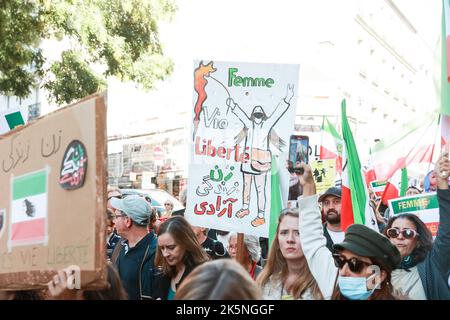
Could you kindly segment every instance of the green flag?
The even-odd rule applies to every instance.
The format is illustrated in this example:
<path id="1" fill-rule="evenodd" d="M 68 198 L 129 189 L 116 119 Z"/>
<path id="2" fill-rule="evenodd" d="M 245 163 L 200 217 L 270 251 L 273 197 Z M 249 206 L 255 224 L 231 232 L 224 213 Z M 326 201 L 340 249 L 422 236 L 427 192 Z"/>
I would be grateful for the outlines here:
<path id="1" fill-rule="evenodd" d="M 346 230 L 349 225 L 356 224 L 363 224 L 372 229 L 378 231 L 374 214 L 369 204 L 369 199 L 362 173 L 362 169 L 358 154 L 356 145 L 347 119 L 346 108 L 346 102 L 344 98 L 341 104 L 342 125 L 343 141 L 344 139 L 343 160 L 342 191 L 341 206 L 341 226 L 342 230 Z"/>
<path id="2" fill-rule="evenodd" d="M 277 162 L 275 158 L 276 157 L 272 157 L 271 176 L 271 189 L 270 208 L 270 212 L 269 235 L 269 246 L 271 246 L 273 240 L 276 233 L 279 215 L 282 209 L 282 202 L 280 182 L 279 175 L 279 171 L 277 167 Z"/>
<path id="3" fill-rule="evenodd" d="M 399 196 L 402 197 L 406 195 L 406 193 L 408 186 L 408 178 L 407 169 L 405 166 L 401 171 L 401 180 L 400 191 Z"/>

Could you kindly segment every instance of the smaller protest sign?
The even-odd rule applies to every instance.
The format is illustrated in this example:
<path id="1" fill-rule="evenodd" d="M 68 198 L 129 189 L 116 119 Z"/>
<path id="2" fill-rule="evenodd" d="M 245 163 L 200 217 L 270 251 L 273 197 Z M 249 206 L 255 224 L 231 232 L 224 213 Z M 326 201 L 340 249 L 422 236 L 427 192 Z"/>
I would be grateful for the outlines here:
<path id="1" fill-rule="evenodd" d="M 393 215 L 397 215 L 407 213 L 411 213 L 415 214 L 424 222 L 427 227 L 432 233 L 433 237 L 437 236 L 436 235 L 439 223 L 439 206 L 437 197 L 436 193 L 427 193 L 423 194 L 405 197 L 389 200 L 389 205 L 390 211 Z"/>
<path id="2" fill-rule="evenodd" d="M 378 198 L 380 198 L 382 195 L 386 186 L 386 181 L 372 181 L 371 180 L 370 185 L 373 191 L 377 197 Z"/>
<path id="3" fill-rule="evenodd" d="M 335 186 L 335 178 L 336 174 L 335 159 L 325 159 L 323 160 L 311 161 L 311 168 L 313 176 L 315 181 L 317 193 L 320 194 L 324 192 L 329 188 Z"/>

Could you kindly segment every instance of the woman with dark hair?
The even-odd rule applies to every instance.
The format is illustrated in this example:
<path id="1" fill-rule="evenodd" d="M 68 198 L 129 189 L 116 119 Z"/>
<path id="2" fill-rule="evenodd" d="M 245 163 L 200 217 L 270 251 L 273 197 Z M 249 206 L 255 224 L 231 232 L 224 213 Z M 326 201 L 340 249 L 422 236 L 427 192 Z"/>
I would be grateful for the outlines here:
<path id="1" fill-rule="evenodd" d="M 158 268 L 154 276 L 154 287 L 153 291 L 154 295 L 153 299 L 173 300 L 178 287 L 183 281 L 186 276 L 197 266 L 209 260 L 208 256 L 199 243 L 195 234 L 191 226 L 184 217 L 179 216 L 175 216 L 170 218 L 160 225 L 158 233 L 158 247 L 155 260 L 155 264 Z"/>
<path id="2" fill-rule="evenodd" d="M 447 285 L 447 273 L 450 267 L 450 192 L 447 180 L 450 172 L 450 163 L 447 155 L 443 155 L 436 165 L 434 175 L 437 179 L 437 195 L 439 206 L 439 227 L 434 244 L 431 233 L 419 217 L 413 214 L 402 214 L 391 218 L 387 224 L 384 233 L 397 248 L 401 255 L 402 259 L 400 267 L 392 273 L 392 285 L 403 294 L 407 295 L 412 299 L 425 300 L 450 299 L 450 291 Z"/>
<path id="3" fill-rule="evenodd" d="M 304 170 L 303 174 L 299 176 L 299 180 L 303 187 L 303 196 L 298 199 L 301 216 L 299 226 L 302 248 L 311 271 L 321 292 L 325 299 L 350 300 L 390 300 L 395 299 L 390 281 L 392 270 L 396 268 L 400 262 L 400 254 L 394 245 L 383 235 L 361 224 L 355 224 L 348 227 L 345 233 L 344 241 L 333 245 L 333 254 L 326 246 L 327 242 L 323 232 L 321 217 L 315 185 L 310 166 L 301 163 Z"/>
<path id="4" fill-rule="evenodd" d="M 299 234 L 298 225 L 299 216 L 298 209 L 284 209 L 279 216 L 277 230 L 271 247 L 270 248 L 268 259 L 264 268 L 257 279 L 257 283 L 261 286 L 263 293 L 263 299 L 277 300 L 284 299 L 318 300 L 323 299 L 318 286 L 314 278 L 309 269 L 308 264 L 302 250 Z"/>
<path id="5" fill-rule="evenodd" d="M 207 262 L 198 267 L 188 276 L 180 287 L 175 296 L 175 300 L 257 300 L 261 299 L 261 293 L 259 288 L 242 266 L 236 262 L 230 259 L 220 259 Z"/>

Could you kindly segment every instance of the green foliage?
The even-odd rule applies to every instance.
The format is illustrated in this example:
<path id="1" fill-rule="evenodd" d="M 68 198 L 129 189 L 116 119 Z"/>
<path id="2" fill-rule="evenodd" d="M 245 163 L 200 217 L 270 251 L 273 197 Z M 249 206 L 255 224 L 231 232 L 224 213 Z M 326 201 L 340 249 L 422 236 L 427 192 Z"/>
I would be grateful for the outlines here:
<path id="1" fill-rule="evenodd" d="M 41 51 L 38 47 L 39 42 L 45 28 L 42 17 L 43 13 L 41 8 L 34 2 L 26 1 L 18 1 L 2 0 L 0 3 L 0 93 L 7 95 L 16 95 L 20 97 L 26 97 L 30 92 L 30 87 L 37 85 L 38 77 L 43 75 L 42 68 L 44 60 Z"/>
<path id="2" fill-rule="evenodd" d="M 100 76 L 93 74 L 89 67 L 89 64 L 81 58 L 80 52 L 70 50 L 63 52 L 61 61 L 54 62 L 50 69 L 55 78 L 46 82 L 43 86 L 50 92 L 54 92 L 50 99 L 59 104 L 69 103 L 75 97 L 83 97 L 101 90 L 105 88 L 106 83 Z"/>
<path id="3" fill-rule="evenodd" d="M 28 95 L 32 86 L 40 79 L 44 79 L 43 85 L 50 93 L 50 99 L 60 104 L 68 103 L 104 88 L 107 76 L 115 76 L 124 81 L 132 80 L 140 84 L 143 89 L 151 89 L 157 80 L 162 80 L 171 73 L 173 68 L 171 60 L 163 56 L 158 33 L 158 21 L 171 18 L 176 10 L 174 0 L 39 0 L 32 1 L 16 0 L 1 0 L 0 5 L 0 68 L 0 93 L 24 97 Z M 50 66 L 44 67 L 45 60 L 38 44 L 44 39 L 63 39 L 70 44 L 70 48 L 62 53 L 61 60 L 49 61 Z M 96 74 L 92 69 L 94 65 L 103 70 L 101 74 Z"/>

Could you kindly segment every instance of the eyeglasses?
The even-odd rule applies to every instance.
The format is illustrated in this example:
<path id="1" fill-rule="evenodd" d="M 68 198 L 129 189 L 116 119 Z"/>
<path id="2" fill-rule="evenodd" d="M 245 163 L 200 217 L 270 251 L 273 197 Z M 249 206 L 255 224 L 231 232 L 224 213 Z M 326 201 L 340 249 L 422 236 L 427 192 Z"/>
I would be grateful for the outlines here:
<path id="1" fill-rule="evenodd" d="M 173 204 L 167 203 L 165 203 L 165 206 L 171 206 Z"/>
<path id="2" fill-rule="evenodd" d="M 341 269 L 343 268 L 345 264 L 348 264 L 349 270 L 354 273 L 361 273 L 364 267 L 365 266 L 369 266 L 373 263 L 369 263 L 358 259 L 359 258 L 353 257 L 349 259 L 348 259 L 341 255 L 336 253 L 332 255 L 335 263 L 335 266 Z"/>
<path id="3" fill-rule="evenodd" d="M 119 213 L 114 213 L 113 218 L 114 219 L 121 217 L 127 217 L 127 215 L 120 212 L 122 211 L 119 210 L 117 210 L 115 211 Z"/>
<path id="4" fill-rule="evenodd" d="M 402 230 L 395 228 L 389 228 L 386 233 L 389 238 L 398 238 L 401 233 L 405 239 L 410 239 L 414 238 L 419 235 L 416 230 L 410 229 L 402 229 Z"/>

